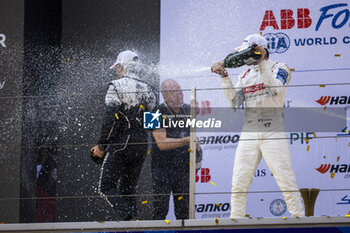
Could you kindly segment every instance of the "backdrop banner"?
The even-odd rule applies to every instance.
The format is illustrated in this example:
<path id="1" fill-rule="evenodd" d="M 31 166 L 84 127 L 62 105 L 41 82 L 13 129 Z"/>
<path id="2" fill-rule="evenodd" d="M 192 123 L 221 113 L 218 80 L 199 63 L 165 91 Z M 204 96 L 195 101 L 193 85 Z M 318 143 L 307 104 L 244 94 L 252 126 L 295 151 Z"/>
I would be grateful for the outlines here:
<path id="1" fill-rule="evenodd" d="M 220 1 L 179 1 L 163 0 L 161 6 L 161 72 L 160 81 L 171 78 L 178 81 L 184 91 L 185 100 L 189 101 L 191 87 L 196 87 L 198 106 L 202 108 L 200 115 L 211 114 L 215 115 L 220 107 L 228 107 L 221 85 L 220 77 L 210 72 L 211 64 L 221 61 L 239 45 L 247 35 L 255 33 L 265 36 L 269 43 L 270 60 L 286 63 L 292 69 L 292 78 L 288 88 L 284 109 L 297 108 L 309 109 L 316 108 L 326 112 L 332 108 L 341 108 L 344 113 L 342 121 L 335 118 L 320 125 L 319 129 L 310 129 L 306 123 L 303 127 L 302 114 L 295 123 L 298 127 L 286 133 L 290 146 L 293 167 L 299 188 L 321 188 L 315 207 L 315 216 L 328 215 L 343 215 L 348 214 L 350 203 L 350 191 L 346 190 L 350 177 L 350 150 L 348 125 L 350 121 L 346 117 L 350 104 L 348 85 L 333 85 L 348 82 L 350 53 L 349 16 L 350 5 L 345 1 L 278 1 L 278 3 L 265 0 L 235 1 L 228 0 Z M 197 174 L 196 193 L 196 218 L 228 218 L 230 211 L 230 198 L 232 171 L 240 130 L 222 132 L 201 132 L 197 134 L 201 141 L 204 156 L 201 170 Z M 278 217 L 289 216 L 283 197 L 266 163 L 262 160 L 254 175 L 254 179 L 248 194 L 247 213 L 253 217 Z M 236 83 L 238 74 L 248 69 L 247 65 L 237 69 L 228 69 L 232 82 Z M 322 129 L 323 125 L 336 123 L 340 124 L 328 131 Z M 174 218 L 171 210 L 168 215 L 169 219 Z M 314 115 L 315 122 L 320 118 Z"/>

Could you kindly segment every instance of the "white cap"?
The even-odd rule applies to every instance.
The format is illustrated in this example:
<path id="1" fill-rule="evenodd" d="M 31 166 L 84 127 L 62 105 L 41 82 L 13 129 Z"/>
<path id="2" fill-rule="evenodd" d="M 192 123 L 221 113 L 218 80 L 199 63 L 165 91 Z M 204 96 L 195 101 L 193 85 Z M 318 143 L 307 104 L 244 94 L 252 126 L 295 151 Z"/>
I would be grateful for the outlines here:
<path id="1" fill-rule="evenodd" d="M 248 36 L 243 40 L 242 46 L 241 44 L 242 49 L 244 47 L 248 47 L 254 44 L 258 44 L 256 45 L 261 46 L 266 49 L 268 48 L 268 43 L 265 37 L 261 36 L 258 34 L 252 34 Z"/>
<path id="2" fill-rule="evenodd" d="M 115 62 L 110 68 L 111 69 L 112 69 L 118 64 L 120 64 L 124 66 L 127 64 L 135 64 L 138 60 L 138 56 L 135 52 L 128 50 L 127 50 L 118 54 L 118 56 Z"/>

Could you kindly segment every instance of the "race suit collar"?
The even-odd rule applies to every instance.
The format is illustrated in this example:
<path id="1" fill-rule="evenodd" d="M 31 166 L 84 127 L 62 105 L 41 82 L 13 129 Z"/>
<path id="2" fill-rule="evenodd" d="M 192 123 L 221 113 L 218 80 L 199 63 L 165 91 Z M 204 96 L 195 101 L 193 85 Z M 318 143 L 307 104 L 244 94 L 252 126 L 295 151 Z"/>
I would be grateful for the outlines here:
<path id="1" fill-rule="evenodd" d="M 129 73 L 125 75 L 121 78 L 128 78 L 144 83 L 151 87 L 152 91 L 156 91 L 157 90 L 153 87 L 155 86 L 153 86 L 146 81 L 141 79 L 140 79 L 138 75 L 134 73 Z"/>
<path id="2" fill-rule="evenodd" d="M 141 81 L 142 81 L 139 77 L 139 76 L 134 73 L 130 73 L 130 72 L 126 74 L 122 77 L 126 77 L 134 79 Z"/>

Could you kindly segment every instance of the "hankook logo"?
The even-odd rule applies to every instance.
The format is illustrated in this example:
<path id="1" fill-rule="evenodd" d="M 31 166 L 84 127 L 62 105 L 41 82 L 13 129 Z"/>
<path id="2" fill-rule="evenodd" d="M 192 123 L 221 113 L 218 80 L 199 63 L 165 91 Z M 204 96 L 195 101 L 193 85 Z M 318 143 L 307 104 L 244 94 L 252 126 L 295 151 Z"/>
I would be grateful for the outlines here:
<path id="1" fill-rule="evenodd" d="M 321 96 L 316 102 L 323 106 L 329 103 L 329 105 L 347 104 L 350 104 L 350 96 Z"/>
<path id="2" fill-rule="evenodd" d="M 316 168 L 317 171 L 323 174 L 329 171 L 335 173 L 341 173 L 350 172 L 350 165 L 348 164 L 321 164 L 320 167 Z"/>

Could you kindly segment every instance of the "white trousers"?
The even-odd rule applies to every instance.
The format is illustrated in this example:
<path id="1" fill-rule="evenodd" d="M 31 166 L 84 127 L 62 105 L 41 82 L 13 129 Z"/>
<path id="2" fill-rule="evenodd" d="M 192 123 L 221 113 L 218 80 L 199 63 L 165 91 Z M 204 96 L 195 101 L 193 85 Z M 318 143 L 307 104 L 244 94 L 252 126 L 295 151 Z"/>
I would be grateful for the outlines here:
<path id="1" fill-rule="evenodd" d="M 297 187 L 295 175 L 292 169 L 290 152 L 289 151 L 289 145 L 287 139 L 278 139 L 281 138 L 286 138 L 286 133 L 282 132 L 265 132 L 261 133 L 249 132 L 242 132 L 239 144 L 237 148 L 234 164 L 232 183 L 231 208 L 231 218 L 241 218 L 245 217 L 246 211 L 247 192 L 253 179 L 255 171 L 262 157 L 264 158 L 278 185 L 283 194 L 289 212 L 294 216 L 304 216 L 304 211 L 301 200 L 301 195 Z"/>

